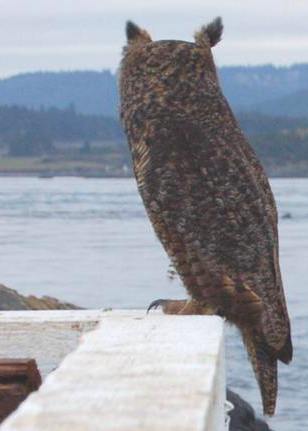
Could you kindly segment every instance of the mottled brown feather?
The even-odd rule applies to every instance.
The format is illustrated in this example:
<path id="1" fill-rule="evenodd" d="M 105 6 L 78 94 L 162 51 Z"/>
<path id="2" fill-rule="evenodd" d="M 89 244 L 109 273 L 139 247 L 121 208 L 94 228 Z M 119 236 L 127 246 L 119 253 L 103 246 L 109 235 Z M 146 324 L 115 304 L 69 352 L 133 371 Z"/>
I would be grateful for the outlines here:
<path id="1" fill-rule="evenodd" d="M 264 170 L 240 129 L 220 88 L 210 46 L 221 37 L 222 23 L 218 20 L 203 29 L 204 33 L 210 29 L 212 41 L 207 32 L 201 42 L 202 32 L 197 34 L 197 44 L 179 41 L 164 41 L 152 42 L 147 33 L 137 27 L 131 27 L 129 44 L 125 49 L 120 73 L 121 115 L 131 151 L 138 188 L 155 231 L 183 282 L 199 312 L 215 313 L 236 324 L 242 332 L 261 390 L 265 413 L 273 414 L 277 390 L 276 367 L 277 358 L 287 362 L 291 360 L 292 352 L 289 321 L 279 267 L 278 246 L 277 211 L 271 189 Z M 192 310 L 191 303 L 185 310 Z"/>

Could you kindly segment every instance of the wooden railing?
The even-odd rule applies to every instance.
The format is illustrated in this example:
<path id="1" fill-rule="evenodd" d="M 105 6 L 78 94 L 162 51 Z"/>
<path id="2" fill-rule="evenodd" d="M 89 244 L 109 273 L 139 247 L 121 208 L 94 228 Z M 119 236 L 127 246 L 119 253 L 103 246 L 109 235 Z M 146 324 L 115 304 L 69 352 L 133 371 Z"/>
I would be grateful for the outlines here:
<path id="1" fill-rule="evenodd" d="M 225 431 L 225 384 L 223 322 L 219 317 L 193 316 L 165 316 L 158 312 L 147 315 L 144 311 L 113 311 L 109 312 L 89 311 L 47 311 L 43 312 L 0 312 L 0 357 L 9 356 L 31 357 L 36 360 L 43 376 L 48 374 L 39 390 L 29 396 L 9 418 L 0 427 L 1 431 L 72 431 L 221 431 Z M 76 342 L 81 332 L 81 343 Z M 4 331 L 8 337 L 2 339 Z"/>

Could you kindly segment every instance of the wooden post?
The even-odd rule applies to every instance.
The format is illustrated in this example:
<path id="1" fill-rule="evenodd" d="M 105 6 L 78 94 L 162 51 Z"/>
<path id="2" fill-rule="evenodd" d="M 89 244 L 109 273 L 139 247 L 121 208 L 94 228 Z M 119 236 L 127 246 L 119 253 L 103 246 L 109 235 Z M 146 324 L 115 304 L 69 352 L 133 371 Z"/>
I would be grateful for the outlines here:
<path id="1" fill-rule="evenodd" d="M 41 384 L 41 377 L 37 367 L 36 361 L 33 359 L 0 359 L 0 423 L 19 406 L 20 403 L 25 400 L 30 393 L 38 389 Z"/>

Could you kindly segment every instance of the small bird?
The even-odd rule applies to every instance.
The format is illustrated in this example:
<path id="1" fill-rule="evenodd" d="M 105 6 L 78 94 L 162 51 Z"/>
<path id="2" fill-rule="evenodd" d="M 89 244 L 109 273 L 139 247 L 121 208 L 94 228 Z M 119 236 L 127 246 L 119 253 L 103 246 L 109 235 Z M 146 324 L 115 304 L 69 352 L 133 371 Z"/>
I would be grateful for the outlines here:
<path id="1" fill-rule="evenodd" d="M 239 327 L 261 390 L 264 414 L 274 415 L 277 393 L 277 360 L 289 363 L 292 357 L 290 326 L 279 266 L 277 214 L 274 198 L 264 170 L 241 130 L 221 90 L 211 49 L 221 40 L 223 29 L 221 17 L 216 19 L 195 33 L 194 42 L 170 40 L 152 41 L 150 34 L 130 21 L 126 25 L 127 43 L 124 49 L 120 72 L 121 117 L 132 156 L 137 185 L 149 218 L 157 235 L 189 294 L 189 300 L 156 300 L 148 308 L 161 306 L 166 314 L 216 314 Z"/>

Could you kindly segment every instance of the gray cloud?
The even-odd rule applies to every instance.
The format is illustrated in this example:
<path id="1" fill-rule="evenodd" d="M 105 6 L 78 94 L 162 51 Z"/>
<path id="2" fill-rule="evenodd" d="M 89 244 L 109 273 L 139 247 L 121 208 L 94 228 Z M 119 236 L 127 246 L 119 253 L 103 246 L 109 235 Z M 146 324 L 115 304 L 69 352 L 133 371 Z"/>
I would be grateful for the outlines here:
<path id="1" fill-rule="evenodd" d="M 173 0 L 166 1 L 160 0 L 132 0 L 128 2 L 124 0 L 79 0 L 78 2 L 70 0 L 9 0 L 0 0 L 1 11 L 0 24 L 0 77 L 20 72 L 38 70 L 59 70 L 116 68 L 120 59 L 121 48 L 124 43 L 124 27 L 126 19 L 132 19 L 149 30 L 154 39 L 169 38 L 191 40 L 195 29 L 218 15 L 223 17 L 225 25 L 224 39 L 215 50 L 215 56 L 219 64 L 256 64 L 261 63 L 288 64 L 295 62 L 308 62 L 308 28 L 307 24 L 308 4 L 305 0 L 252 0 L 244 2 L 239 0 L 204 1 L 196 0 L 185 1 Z"/>

